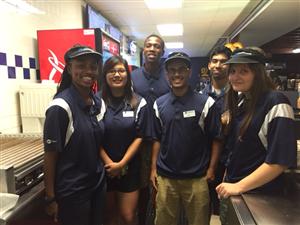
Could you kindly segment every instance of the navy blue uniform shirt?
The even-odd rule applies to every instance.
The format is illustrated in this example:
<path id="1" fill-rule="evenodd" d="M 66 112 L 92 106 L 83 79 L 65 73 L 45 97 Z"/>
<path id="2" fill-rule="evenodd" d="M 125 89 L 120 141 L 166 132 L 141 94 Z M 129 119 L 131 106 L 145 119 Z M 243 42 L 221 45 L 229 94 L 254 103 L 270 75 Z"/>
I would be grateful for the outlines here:
<path id="1" fill-rule="evenodd" d="M 144 130 L 146 125 L 146 115 L 145 113 L 146 103 L 145 99 L 140 97 L 138 101 L 137 107 L 134 109 L 128 102 L 121 99 L 113 104 L 107 106 L 107 110 L 105 114 L 103 122 L 105 126 L 104 141 L 103 146 L 106 152 L 113 161 L 120 161 L 125 154 L 128 148 L 136 137 L 143 137 L 145 132 Z"/>
<path id="2" fill-rule="evenodd" d="M 203 89 L 199 91 L 201 93 L 207 95 L 211 97 L 215 100 L 218 98 L 220 98 L 224 96 L 225 92 L 225 88 L 221 89 L 220 93 L 218 94 L 213 88 L 211 84 L 208 85 Z"/>
<path id="3" fill-rule="evenodd" d="M 57 151 L 58 153 L 56 168 L 55 183 L 55 195 L 57 199 L 68 197 L 73 197 L 79 200 L 88 198 L 92 191 L 101 185 L 104 175 L 104 168 L 99 156 L 99 150 L 104 130 L 102 120 L 105 110 L 105 106 L 102 100 L 91 93 L 94 105 L 90 106 L 86 105 L 84 100 L 72 84 L 70 87 L 57 95 L 50 105 L 46 112 L 46 118 L 44 128 L 44 141 L 45 151 Z"/>
<path id="4" fill-rule="evenodd" d="M 204 94 L 211 97 L 215 100 L 215 105 L 216 115 L 219 121 L 221 121 L 221 117 L 222 113 L 224 113 L 225 92 L 226 87 L 223 88 L 219 94 L 216 93 L 211 84 L 209 84 L 202 90 L 198 93 Z M 225 164 L 225 162 L 228 156 L 228 150 L 224 148 L 223 148 L 221 152 L 219 161 L 223 164 Z M 219 133 L 218 139 L 222 139 L 224 138 L 221 132 L 221 124 L 220 122 L 216 124 L 218 127 Z"/>
<path id="5" fill-rule="evenodd" d="M 238 115 L 233 120 L 233 125 L 231 129 L 225 147 L 230 151 L 227 164 L 226 182 L 237 182 L 253 172 L 255 170 L 263 163 L 284 165 L 288 167 L 295 166 L 296 164 L 296 140 L 295 135 L 293 110 L 287 98 L 281 93 L 273 91 L 270 91 L 261 96 L 257 104 L 253 118 L 241 141 L 238 137 L 238 130 L 245 114 L 243 103 L 240 104 Z M 279 177 L 266 185 L 257 189 L 266 190 L 272 190 L 276 188 L 276 184 L 281 177 Z"/>
<path id="6" fill-rule="evenodd" d="M 157 128 L 156 133 L 157 137 L 160 141 L 160 149 L 157 161 L 157 171 L 159 175 L 171 178 L 175 178 L 179 179 L 200 177 L 206 174 L 211 152 L 211 142 L 218 133 L 215 125 L 216 121 L 214 106 L 214 100 L 210 97 L 200 94 L 189 89 L 187 93 L 181 97 L 177 97 L 171 92 L 157 99 L 154 104 L 154 107 L 157 119 L 156 128 Z"/>
<path id="7" fill-rule="evenodd" d="M 132 75 L 132 79 L 134 91 L 140 95 L 146 100 L 147 104 L 147 113 L 148 117 L 147 119 L 147 123 L 152 125 L 154 119 L 153 104 L 156 99 L 161 96 L 169 92 L 170 88 L 169 82 L 167 81 L 164 66 L 162 62 L 158 69 L 155 73 L 151 74 L 146 71 L 144 67 L 139 68 L 133 71 L 131 75 Z M 154 135 L 153 133 L 154 131 L 152 126 L 148 126 L 148 130 L 145 137 L 147 139 L 152 139 Z"/>

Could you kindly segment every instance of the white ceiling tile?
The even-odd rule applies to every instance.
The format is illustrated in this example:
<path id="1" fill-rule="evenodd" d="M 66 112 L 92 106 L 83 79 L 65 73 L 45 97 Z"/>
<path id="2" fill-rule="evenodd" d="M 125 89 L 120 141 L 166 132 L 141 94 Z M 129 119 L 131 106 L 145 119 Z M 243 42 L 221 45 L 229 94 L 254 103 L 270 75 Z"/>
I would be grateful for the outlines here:
<path id="1" fill-rule="evenodd" d="M 245 7 L 254 7 L 261 1 L 245 0 L 184 0 L 183 5 L 181 9 L 177 9 L 149 10 L 143 0 L 85 0 L 95 8 L 115 26 L 119 28 L 124 34 L 134 38 L 141 48 L 145 37 L 152 33 L 158 34 L 156 27 L 157 24 L 166 23 L 183 23 L 184 33 L 182 37 L 164 37 L 165 41 L 183 41 L 185 50 L 192 56 L 205 56 L 217 42 L 220 37 L 221 39 L 233 23 L 238 20 L 245 11 Z M 269 38 L 273 35 L 282 34 L 283 30 L 288 30 L 297 25 L 300 26 L 300 4 L 299 0 L 291 1 L 274 0 L 267 10 L 245 29 L 240 36 L 245 43 L 253 43 L 250 39 L 257 40 L 256 45 Z M 250 31 L 257 29 L 254 36 Z"/>

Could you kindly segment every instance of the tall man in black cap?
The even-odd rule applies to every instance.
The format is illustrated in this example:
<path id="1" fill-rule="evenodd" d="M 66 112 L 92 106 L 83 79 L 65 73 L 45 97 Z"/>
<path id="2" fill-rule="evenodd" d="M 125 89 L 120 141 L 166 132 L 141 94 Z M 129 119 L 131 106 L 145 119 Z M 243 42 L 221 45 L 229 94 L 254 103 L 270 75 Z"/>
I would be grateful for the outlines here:
<path id="1" fill-rule="evenodd" d="M 210 159 L 217 158 L 213 155 L 218 152 L 211 149 L 211 144 L 218 134 L 217 125 L 214 107 L 214 101 L 211 97 L 194 92 L 189 86 L 188 81 L 191 74 L 191 62 L 189 56 L 182 52 L 174 52 L 169 55 L 165 62 L 165 67 L 167 71 L 167 76 L 171 86 L 171 92 L 160 97 L 155 101 L 154 106 L 156 118 L 155 122 L 156 140 L 153 146 L 152 156 L 151 175 L 152 185 L 157 189 L 156 206 L 156 225 L 176 224 L 180 201 L 184 207 L 189 225 L 209 225 L 209 193 L 206 179 L 213 176 L 216 162 Z"/>

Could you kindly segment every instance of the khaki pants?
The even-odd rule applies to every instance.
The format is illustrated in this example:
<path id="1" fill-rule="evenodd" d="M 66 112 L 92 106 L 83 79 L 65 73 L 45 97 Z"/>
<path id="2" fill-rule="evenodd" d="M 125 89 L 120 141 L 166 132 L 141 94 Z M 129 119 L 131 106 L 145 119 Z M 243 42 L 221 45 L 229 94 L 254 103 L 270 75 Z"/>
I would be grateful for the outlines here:
<path id="1" fill-rule="evenodd" d="M 159 176 L 158 177 L 158 192 L 156 198 L 156 212 L 155 225 L 176 225 L 178 220 L 179 213 L 179 209 L 180 201 L 183 206 L 188 220 L 188 225 L 209 225 L 209 194 L 207 182 L 204 177 L 200 178 L 188 179 L 171 179 Z"/>

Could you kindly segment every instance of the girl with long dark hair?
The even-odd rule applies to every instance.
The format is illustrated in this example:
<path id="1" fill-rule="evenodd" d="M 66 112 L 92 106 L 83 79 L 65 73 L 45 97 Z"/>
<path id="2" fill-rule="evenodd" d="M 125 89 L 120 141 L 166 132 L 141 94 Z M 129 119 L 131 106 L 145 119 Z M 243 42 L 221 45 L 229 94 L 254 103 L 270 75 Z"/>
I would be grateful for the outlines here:
<path id="1" fill-rule="evenodd" d="M 224 134 L 226 138 L 225 147 L 229 153 L 226 165 L 226 173 L 223 182 L 216 189 L 218 194 L 221 199 L 225 199 L 233 195 L 238 195 L 246 192 L 265 193 L 278 193 L 284 189 L 284 185 L 282 173 L 288 168 L 296 165 L 296 142 L 294 126 L 294 117 L 293 110 L 288 100 L 285 95 L 274 90 L 273 84 L 267 75 L 265 67 L 265 58 L 261 51 L 257 48 L 245 48 L 235 51 L 231 57 L 225 64 L 229 64 L 229 90 L 226 97 L 225 104 L 225 113 L 223 114 Z M 222 224 L 227 224 L 226 215 L 226 200 L 221 204 L 220 213 Z"/>
<path id="2" fill-rule="evenodd" d="M 137 207 L 140 183 L 139 181 L 140 163 L 137 156 L 137 152 L 145 134 L 146 102 L 144 99 L 133 92 L 130 71 L 126 60 L 119 56 L 113 56 L 105 62 L 103 69 L 103 77 L 102 96 L 107 106 L 107 111 L 104 118 L 105 129 L 103 146 L 100 151 L 101 156 L 104 162 L 107 175 L 107 197 L 106 214 L 107 218 L 105 224 L 118 224 L 133 225 L 137 224 Z"/>

